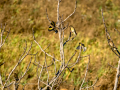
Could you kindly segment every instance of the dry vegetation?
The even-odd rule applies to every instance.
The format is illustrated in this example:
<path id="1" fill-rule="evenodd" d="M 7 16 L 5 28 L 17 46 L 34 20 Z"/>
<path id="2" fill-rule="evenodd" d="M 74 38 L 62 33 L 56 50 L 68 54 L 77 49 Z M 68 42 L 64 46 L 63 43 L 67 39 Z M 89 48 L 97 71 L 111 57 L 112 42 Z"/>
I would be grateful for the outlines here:
<path id="1" fill-rule="evenodd" d="M 120 11 L 120 4 L 119 0 L 114 0 L 116 1 L 110 0 L 77 0 L 77 8 L 75 14 L 68 19 L 65 23 L 66 25 L 69 21 L 69 25 L 73 25 L 74 26 L 76 30 L 78 35 L 77 36 L 73 41 L 66 44 L 64 52 L 66 55 L 65 59 L 69 59 L 69 56 L 73 56 L 72 55 L 79 42 L 81 42 L 85 44 L 87 48 L 87 51 L 82 53 L 83 56 L 90 54 L 91 58 L 90 57 L 90 61 L 88 73 L 86 78 L 87 78 L 89 85 L 92 85 L 95 81 L 97 76 L 99 79 L 96 85 L 100 87 L 95 87 L 94 90 L 112 90 L 114 85 L 116 73 L 116 69 L 118 61 L 118 57 L 116 57 L 109 47 L 105 34 L 104 26 L 101 13 L 101 9 L 102 7 L 104 11 L 103 13 L 108 30 L 115 44 L 120 51 L 120 47 L 119 34 L 113 29 L 115 28 L 119 29 L 118 30 L 119 32 L 120 28 L 120 15 L 119 17 Z M 57 0 L 0 0 L 0 22 L 4 24 L 4 23 L 8 24 L 6 26 L 6 30 L 10 30 L 8 29 L 11 28 L 10 34 L 5 43 L 2 47 L 0 53 L 0 62 L 5 62 L 4 65 L 0 66 L 0 71 L 4 81 L 6 76 L 7 77 L 10 71 L 11 71 L 18 61 L 24 50 L 23 48 L 26 44 L 25 41 L 27 41 L 28 48 L 26 49 L 28 50 L 33 40 L 32 31 L 32 27 L 35 32 L 35 35 L 36 39 L 43 49 L 45 49 L 50 43 L 50 47 L 45 51 L 47 52 L 51 52 L 51 54 L 55 53 L 54 54 L 56 58 L 60 59 L 59 48 L 59 43 L 58 39 L 59 39 L 58 35 L 52 32 L 48 32 L 48 29 L 49 23 L 47 19 L 46 12 L 46 8 L 49 15 L 50 20 L 56 21 L 57 13 L 56 15 L 57 9 Z M 61 90 L 72 90 L 76 88 L 75 90 L 78 90 L 78 88 L 82 81 L 84 77 L 85 72 L 87 63 L 88 63 L 88 59 L 85 58 L 80 61 L 80 63 L 75 66 L 75 70 L 70 75 L 69 72 L 65 72 L 65 77 L 63 77 L 66 81 L 61 84 L 60 87 Z M 27 75 L 25 75 L 24 79 L 19 87 L 19 89 L 23 88 L 23 86 L 27 83 L 37 83 L 36 67 L 33 63 L 35 62 L 31 61 L 31 64 L 28 71 Z M 74 2 L 76 1 L 70 0 L 63 0 L 60 4 L 60 15 L 64 14 L 63 15 L 63 18 L 65 18 L 74 11 Z M 23 62 L 19 65 L 15 71 L 18 75 L 19 77 L 25 71 L 27 66 L 28 66 L 30 59 L 28 55 Z M 37 60 L 42 62 L 44 58 L 44 54 L 35 43 L 33 43 L 32 48 L 30 52 L 31 54 L 35 54 L 37 51 Z M 25 90 L 31 90 L 31 88 L 36 89 L 37 89 L 37 85 L 33 84 L 29 84 L 31 85 L 26 85 Z M 65 40 L 69 39 L 68 38 L 69 32 L 68 34 L 69 27 L 65 32 Z M 48 62 L 49 64 L 50 62 L 51 58 L 47 58 Z M 13 75 L 10 78 L 11 81 L 14 80 Z M 118 90 L 120 89 L 119 84 L 120 86 L 120 83 L 118 83 Z M 74 62 L 76 58 L 76 55 L 73 59 Z M 49 71 L 51 71 L 50 75 L 52 75 L 52 70 Z M 45 76 L 42 78 L 44 79 L 47 77 Z M 87 85 L 85 82 L 84 86 Z M 111 65 L 113 66 L 115 67 L 111 67 Z"/>

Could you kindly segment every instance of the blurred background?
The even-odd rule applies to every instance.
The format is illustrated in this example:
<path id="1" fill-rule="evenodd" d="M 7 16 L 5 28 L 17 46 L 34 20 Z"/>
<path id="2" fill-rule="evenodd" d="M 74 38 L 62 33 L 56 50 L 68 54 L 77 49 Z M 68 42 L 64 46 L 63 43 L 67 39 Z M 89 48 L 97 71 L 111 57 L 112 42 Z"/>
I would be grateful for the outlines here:
<path id="1" fill-rule="evenodd" d="M 107 27 L 108 30 L 113 40 L 119 51 L 120 50 L 120 46 L 119 35 L 114 29 L 114 28 L 118 29 L 119 32 L 120 30 L 120 4 L 119 0 L 77 0 L 77 5 L 76 12 L 69 19 L 68 18 L 64 24 L 65 26 L 68 23 L 74 27 L 77 33 L 77 37 L 72 41 L 68 42 L 65 46 L 65 56 L 66 62 L 70 57 L 74 53 L 75 49 L 79 43 L 80 42 L 84 43 L 87 48 L 87 52 L 82 52 L 82 56 L 84 56 L 90 54 L 91 58 L 90 59 L 90 63 L 89 70 L 87 75 L 87 79 L 90 86 L 91 85 L 95 82 L 97 76 L 99 79 L 96 85 L 100 85 L 99 87 L 95 87 L 96 89 L 94 90 L 105 90 L 109 88 L 111 90 L 113 87 L 115 78 L 116 70 L 116 69 L 109 66 L 109 64 L 115 66 L 113 67 L 117 67 L 118 59 L 118 57 L 113 53 L 108 45 L 107 40 L 105 34 L 105 30 L 102 19 L 101 10 L 102 9 L 103 9 L 103 13 Z M 7 76 L 12 69 L 15 65 L 24 51 L 23 48 L 25 45 L 25 40 L 26 40 L 28 44 L 28 49 L 32 40 L 33 41 L 32 31 L 32 27 L 35 32 L 35 35 L 36 39 L 43 49 L 45 49 L 50 43 L 50 47 L 45 51 L 52 55 L 54 54 L 56 58 L 60 59 L 59 48 L 59 35 L 53 32 L 48 32 L 48 28 L 50 24 L 47 18 L 46 12 L 46 8 L 47 10 L 48 16 L 50 20 L 57 21 L 57 0 L 0 0 L 0 23 L 5 24 L 6 22 L 6 29 L 7 31 L 10 27 L 11 29 L 10 34 L 0 53 L 0 62 L 6 61 L 5 62 L 5 64 L 1 66 L 0 70 L 2 74 L 3 77 Z M 70 75 L 69 72 L 66 73 L 64 78 L 66 82 L 61 84 L 60 86 L 61 90 L 63 89 L 68 90 L 73 90 L 72 88 L 76 88 L 75 90 L 77 90 L 83 79 L 86 68 L 87 62 L 88 62 L 88 58 L 84 58 L 74 67 L 75 69 Z M 63 19 L 64 19 L 74 11 L 75 4 L 75 0 L 61 0 L 60 5 L 60 15 L 62 16 L 63 14 Z M 22 84 L 28 83 L 31 82 L 37 83 L 36 67 L 32 63 L 31 65 L 27 75 L 25 77 L 21 83 Z M 40 61 L 44 60 L 44 54 L 34 42 L 30 53 L 34 53 L 38 52 L 37 56 L 37 60 Z M 17 68 L 16 71 L 20 76 L 22 72 L 23 73 L 27 66 L 30 59 L 29 55 Z M 69 35 L 69 27 L 65 32 L 65 40 L 67 40 Z M 32 88 L 37 89 L 37 85 L 32 85 L 27 87 L 28 88 Z M 48 57 L 47 59 L 49 63 L 51 62 L 51 58 Z M 72 61 L 74 62 L 75 61 L 77 57 L 74 57 Z M 48 76 L 43 76 L 44 79 Z M 12 81 L 12 77 L 11 75 L 11 79 Z M 5 78 L 1 79 L 5 80 Z M 85 82 L 84 87 L 86 84 Z M 67 76 L 68 78 L 65 77 Z"/>

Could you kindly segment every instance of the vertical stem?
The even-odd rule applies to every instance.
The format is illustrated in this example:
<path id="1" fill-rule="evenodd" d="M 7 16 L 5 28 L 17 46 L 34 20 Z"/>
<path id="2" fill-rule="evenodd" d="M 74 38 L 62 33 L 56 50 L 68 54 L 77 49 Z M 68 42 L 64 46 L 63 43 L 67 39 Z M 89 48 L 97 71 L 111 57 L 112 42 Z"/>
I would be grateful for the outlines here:
<path id="1" fill-rule="evenodd" d="M 62 31 L 62 45 L 61 46 L 62 50 L 62 54 L 63 64 L 63 69 L 65 65 L 64 53 L 64 49 L 63 45 L 64 41 L 64 32 L 63 25 L 64 27 L 63 22 L 63 15 L 62 17 L 61 25 Z"/>
<path id="2" fill-rule="evenodd" d="M 87 74 L 90 61 L 90 57 L 89 55 L 89 59 L 86 69 L 85 76 L 81 85 L 81 86 L 79 90 L 82 90 L 82 87 L 85 81 Z"/>
<path id="3" fill-rule="evenodd" d="M 47 65 L 46 56 L 46 52 L 45 54 L 45 64 L 48 76 L 47 79 L 47 85 L 49 82 L 49 73 Z"/>
<path id="4" fill-rule="evenodd" d="M 115 81 L 114 85 L 114 89 L 112 90 L 117 90 L 118 81 L 120 68 L 120 58 L 119 58 L 117 70 Z"/>
<path id="5" fill-rule="evenodd" d="M 63 56 L 62 54 L 63 58 L 63 69 L 65 65 L 64 53 L 63 40 L 64 42 L 64 31 L 63 29 L 63 33 L 62 42 L 62 52 Z"/>
<path id="6" fill-rule="evenodd" d="M 59 24 L 58 20 L 59 22 L 59 6 L 60 0 L 58 0 L 58 4 L 57 11 L 57 18 L 58 26 Z"/>
<path id="7" fill-rule="evenodd" d="M 58 31 L 59 35 L 60 45 L 60 51 L 61 61 L 62 59 L 61 64 L 61 68 L 63 65 L 63 49 L 62 36 L 62 29 L 60 27 L 59 14 L 59 8 L 60 0 L 58 0 L 57 15 L 57 20 L 59 32 Z"/>

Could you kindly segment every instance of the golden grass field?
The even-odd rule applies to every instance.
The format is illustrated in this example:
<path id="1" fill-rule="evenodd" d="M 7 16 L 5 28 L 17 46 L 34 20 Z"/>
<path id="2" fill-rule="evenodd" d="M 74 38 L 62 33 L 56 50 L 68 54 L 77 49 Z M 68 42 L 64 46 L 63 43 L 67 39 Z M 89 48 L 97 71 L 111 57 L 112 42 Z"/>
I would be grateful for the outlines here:
<path id="1" fill-rule="evenodd" d="M 101 12 L 101 8 L 103 9 L 103 13 L 108 30 L 116 46 L 120 51 L 120 46 L 119 35 L 114 29 L 114 28 L 120 29 L 120 4 L 119 0 L 77 0 L 77 6 L 75 14 L 70 17 L 64 24 L 67 25 L 67 22 L 75 28 L 77 33 L 77 37 L 72 41 L 68 42 L 65 46 L 65 59 L 68 60 L 75 50 L 79 42 L 84 43 L 87 48 L 87 52 L 82 52 L 82 56 L 90 55 L 90 59 L 89 70 L 87 74 L 87 78 L 89 85 L 92 85 L 95 81 L 98 76 L 99 79 L 96 86 L 101 85 L 98 87 L 93 88 L 97 90 L 111 90 L 113 89 L 116 73 L 116 69 L 109 66 L 108 64 L 113 65 L 111 66 L 117 67 L 117 65 L 119 58 L 113 53 L 108 45 L 107 40 L 105 34 L 105 29 L 103 24 Z M 5 64 L 0 67 L 0 71 L 3 77 L 2 79 L 5 80 L 9 73 L 15 65 L 24 51 L 23 48 L 25 45 L 25 39 L 28 44 L 27 50 L 28 50 L 31 42 L 33 42 L 32 51 L 31 49 L 30 53 L 34 53 L 38 52 L 37 57 L 37 61 L 43 61 L 45 56 L 39 48 L 33 41 L 32 28 L 34 29 L 36 39 L 44 50 L 50 43 L 50 47 L 45 51 L 52 55 L 54 54 L 56 58 L 60 59 L 59 46 L 59 36 L 53 32 L 48 32 L 49 22 L 46 15 L 46 10 L 47 8 L 48 15 L 50 20 L 57 21 L 57 0 L 0 0 L 0 23 L 6 23 L 6 30 L 11 29 L 9 36 L 6 42 L 1 49 L 0 54 L 0 62 L 5 62 Z M 81 83 L 83 79 L 86 68 L 87 63 L 89 58 L 83 58 L 78 64 L 74 66 L 75 70 L 71 74 L 67 71 L 64 78 L 65 82 L 60 85 L 60 90 L 73 90 L 73 89 L 77 90 Z M 63 15 L 63 20 L 70 14 L 74 11 L 75 4 L 75 0 L 61 0 L 60 7 L 60 15 Z M 37 83 L 36 68 L 32 61 L 30 68 L 27 74 L 21 82 L 19 89 L 20 90 L 25 83 Z M 25 70 L 31 57 L 27 56 L 23 62 L 19 65 L 15 71 L 20 76 Z M 28 85 L 25 90 L 31 90 L 31 88 L 37 90 L 37 85 Z M 69 33 L 69 28 L 65 30 L 65 40 L 69 39 L 68 38 Z M 48 62 L 49 64 L 52 58 L 47 57 Z M 43 79 L 45 80 L 47 76 L 43 74 Z M 10 81 L 14 80 L 11 74 Z M 120 90 L 120 81 L 117 86 Z M 74 57 L 72 61 L 74 62 L 77 57 Z M 51 76 L 53 72 L 51 68 L 50 74 Z M 4 38 L 5 36 L 7 34 L 4 34 Z M 86 83 L 83 85 L 86 86 Z"/>

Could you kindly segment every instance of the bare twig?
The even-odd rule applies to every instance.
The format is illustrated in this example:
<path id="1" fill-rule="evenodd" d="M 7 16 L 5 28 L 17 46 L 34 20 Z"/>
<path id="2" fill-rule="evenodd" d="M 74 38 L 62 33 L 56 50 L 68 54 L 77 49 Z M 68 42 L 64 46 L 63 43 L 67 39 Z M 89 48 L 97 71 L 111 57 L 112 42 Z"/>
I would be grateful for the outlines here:
<path id="1" fill-rule="evenodd" d="M 47 66 L 46 56 L 46 52 L 45 54 L 45 64 L 48 76 L 47 81 L 48 84 L 49 82 L 49 72 Z"/>
<path id="2" fill-rule="evenodd" d="M 75 55 L 76 54 L 76 50 L 75 52 L 68 61 L 66 65 L 69 66 L 68 64 Z"/>
<path id="3" fill-rule="evenodd" d="M 80 57 L 82 48 L 80 48 L 79 54 L 75 63 L 67 65 L 70 67 L 68 68 L 70 68 L 77 64 L 78 63 L 81 59 L 80 58 L 81 56 Z M 76 52 L 76 51 L 75 50 L 75 52 Z M 79 59 L 80 59 L 80 60 L 79 60 Z"/>
<path id="4" fill-rule="evenodd" d="M 64 43 L 64 26 L 63 28 L 64 24 L 62 21 L 63 21 L 63 15 L 61 19 L 60 17 L 61 23 L 62 36 L 61 39 L 62 37 L 62 41 L 60 43 L 62 44 L 61 48 L 62 52 L 62 65 L 64 68 L 65 64 L 64 53 L 63 41 Z"/>
<path id="5" fill-rule="evenodd" d="M 115 32 L 116 30 L 119 35 L 120 35 L 120 32 L 115 28 L 114 27 Z"/>
<path id="6" fill-rule="evenodd" d="M 72 14 L 69 15 L 63 22 L 64 22 L 75 13 L 77 5 L 77 0 L 75 3 L 75 8 Z"/>
<path id="7" fill-rule="evenodd" d="M 115 69 L 117 68 L 113 66 L 108 63 L 109 66 Z"/>
<path id="8" fill-rule="evenodd" d="M 25 76 L 29 69 L 30 63 L 31 65 L 32 58 L 31 56 L 31 59 L 28 65 L 26 70 L 23 75 L 22 75 L 17 83 L 18 84 L 24 76 Z"/>
<path id="9" fill-rule="evenodd" d="M 40 80 L 43 69 L 43 66 L 42 66 L 39 77 L 38 78 L 38 89 L 40 90 Z"/>
<path id="10" fill-rule="evenodd" d="M 5 42 L 8 37 L 10 32 L 10 28 L 9 27 L 9 31 L 7 31 L 5 30 L 6 26 L 6 23 L 4 27 L 3 27 L 1 23 L 1 29 L 0 33 L 1 37 L 0 48 L 4 45 Z M 4 32 L 7 32 L 7 35 L 3 41 L 3 36 Z"/>
<path id="11" fill-rule="evenodd" d="M 112 45 L 113 47 L 111 48 L 113 52 L 116 54 L 116 56 L 118 56 L 119 57 L 119 61 L 118 61 L 118 68 L 117 68 L 116 79 L 115 78 L 114 89 L 113 90 L 117 90 L 118 78 L 119 77 L 119 71 L 120 71 L 120 54 L 119 51 L 117 50 L 117 53 L 115 52 L 114 48 L 117 49 L 113 42 L 108 32 L 107 32 L 107 28 L 105 23 L 104 16 L 103 16 L 103 12 L 101 8 L 101 13 L 102 13 L 103 23 L 104 23 L 104 27 L 105 27 L 106 38 L 107 38 L 107 40 L 110 47 Z M 109 41 L 111 41 L 112 44 L 110 45 L 110 42 Z M 114 47 L 114 48 L 113 48 Z"/>
<path id="12" fill-rule="evenodd" d="M 109 33 L 108 33 L 107 29 L 104 18 L 103 14 L 103 10 L 101 9 L 102 16 L 103 20 L 103 22 L 105 29 L 106 36 L 108 43 L 111 48 L 111 49 L 120 59 L 120 52 L 117 50 L 113 50 L 116 48 L 117 49 L 113 42 L 112 38 L 111 38 Z M 117 51 L 117 52 L 116 53 L 116 51 Z"/>
<path id="13" fill-rule="evenodd" d="M 58 0 L 57 12 L 57 17 L 58 27 L 59 25 L 59 6 L 60 0 Z"/>
<path id="14" fill-rule="evenodd" d="M 7 80 L 5 82 L 4 87 L 6 87 L 6 85 L 10 77 L 13 72 L 17 67 L 23 60 L 28 54 L 29 56 L 30 49 L 31 51 L 32 44 L 31 42 L 31 45 L 29 49 L 23 57 L 24 58 L 21 58 L 12 70 L 9 74 Z M 26 49 L 25 50 L 23 54 L 25 53 Z M 26 48 L 27 48 L 27 47 L 26 46 Z M 22 57 L 22 56 L 21 55 L 21 57 Z"/>
<path id="15" fill-rule="evenodd" d="M 3 46 L 6 40 L 7 39 L 10 32 L 10 28 L 9 30 L 6 37 L 5 38 L 3 42 L 2 41 L 1 39 L 2 45 L 1 43 L 0 48 Z M 2 34 L 1 37 L 2 39 Z"/>
<path id="16" fill-rule="evenodd" d="M 119 58 L 117 70 L 115 81 L 114 85 L 114 89 L 112 90 L 117 90 L 118 81 L 120 70 L 120 58 Z"/>
<path id="17" fill-rule="evenodd" d="M 89 54 L 89 59 L 86 69 L 85 76 L 81 85 L 79 90 L 81 90 L 86 78 L 87 74 L 90 61 L 90 56 Z"/>
<path id="18" fill-rule="evenodd" d="M 96 82 L 97 84 L 98 79 L 99 78 L 97 78 L 94 84 L 88 87 L 84 87 L 81 89 L 85 89 L 88 88 L 86 89 L 93 87 L 99 87 L 101 85 L 95 86 Z"/>
<path id="19" fill-rule="evenodd" d="M 55 75 L 56 73 L 56 62 L 54 58 L 53 58 L 55 69 Z"/>
<path id="20" fill-rule="evenodd" d="M 8 85 L 4 87 L 7 88 L 11 86 L 11 85 L 15 83 L 15 81 L 13 81 Z M 15 86 L 15 85 L 14 84 L 14 86 Z"/>
<path id="21" fill-rule="evenodd" d="M 49 22 L 50 23 L 52 22 L 50 21 L 48 15 L 47 10 L 46 8 L 46 12 L 47 18 Z"/>
<path id="22" fill-rule="evenodd" d="M 34 41 L 39 47 L 42 51 L 44 53 L 46 53 L 46 55 L 50 56 L 52 58 L 54 57 L 50 55 L 43 50 L 37 41 L 35 40 L 34 31 L 33 32 L 33 37 Z M 55 60 L 61 62 L 61 61 L 55 58 Z"/>
<path id="23" fill-rule="evenodd" d="M 65 41 L 63 45 L 64 46 L 68 41 L 72 41 L 76 36 L 76 35 L 71 39 L 70 40 L 70 36 L 69 34 L 68 40 Z"/>

